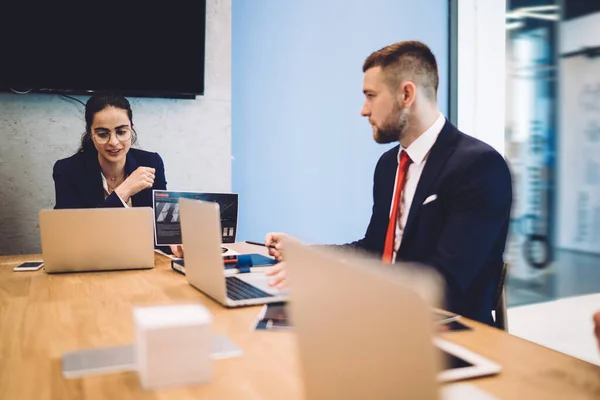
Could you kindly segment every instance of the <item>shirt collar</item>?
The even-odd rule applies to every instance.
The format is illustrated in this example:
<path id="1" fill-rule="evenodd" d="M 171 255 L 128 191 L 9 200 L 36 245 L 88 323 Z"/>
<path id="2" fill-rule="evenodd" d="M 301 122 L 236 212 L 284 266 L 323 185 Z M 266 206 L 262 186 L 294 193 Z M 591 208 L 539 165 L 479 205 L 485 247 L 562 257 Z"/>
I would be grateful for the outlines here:
<path id="1" fill-rule="evenodd" d="M 419 165 L 424 161 L 437 139 L 445 123 L 445 118 L 441 112 L 438 117 L 432 125 L 424 132 L 407 148 L 400 147 L 400 151 L 398 153 L 398 161 L 399 163 L 401 151 L 406 151 L 414 164 Z"/>
<path id="2" fill-rule="evenodd" d="M 101 171 L 100 175 L 101 175 L 103 187 L 106 193 L 110 193 L 109 192 L 107 181 L 105 177 Z"/>

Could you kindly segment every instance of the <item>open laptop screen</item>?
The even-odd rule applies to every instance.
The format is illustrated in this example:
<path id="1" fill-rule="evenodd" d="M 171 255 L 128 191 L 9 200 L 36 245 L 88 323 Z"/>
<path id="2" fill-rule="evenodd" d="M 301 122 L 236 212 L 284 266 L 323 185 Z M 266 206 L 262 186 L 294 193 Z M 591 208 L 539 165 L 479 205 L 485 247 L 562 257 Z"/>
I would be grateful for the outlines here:
<path id="1" fill-rule="evenodd" d="M 237 231 L 238 209 L 238 194 L 230 193 L 215 193 L 185 192 L 161 190 L 153 190 L 153 197 L 154 222 L 155 242 L 156 246 L 178 245 L 182 245 L 182 239 L 180 223 L 179 198 L 185 198 L 219 203 L 220 212 L 222 235 L 222 243 L 234 243 Z"/>

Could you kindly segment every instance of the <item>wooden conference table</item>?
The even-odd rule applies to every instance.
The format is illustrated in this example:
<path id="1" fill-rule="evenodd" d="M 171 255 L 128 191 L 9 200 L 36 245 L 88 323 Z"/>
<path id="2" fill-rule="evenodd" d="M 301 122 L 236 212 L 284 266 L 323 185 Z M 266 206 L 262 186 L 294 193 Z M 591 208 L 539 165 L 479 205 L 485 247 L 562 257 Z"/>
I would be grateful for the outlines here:
<path id="1" fill-rule="evenodd" d="M 156 268 L 149 270 L 49 275 L 42 270 L 31 272 L 13 272 L 13 267 L 26 260 L 41 260 L 41 256 L 0 256 L 0 398 L 9 400 L 82 399 L 179 399 L 301 399 L 302 385 L 293 332 L 255 331 L 251 329 L 260 307 L 225 309 L 206 297 L 187 283 L 185 277 L 171 270 L 169 258 L 156 254 Z M 202 302 L 214 314 L 213 329 L 215 333 L 225 334 L 244 350 L 243 357 L 214 361 L 214 379 L 207 385 L 145 392 L 140 386 L 137 375 L 133 372 L 117 373 L 74 379 L 63 378 L 61 370 L 61 356 L 66 352 L 83 349 L 133 344 L 132 306 L 169 304 L 192 301 Z M 504 370 L 498 376 L 468 381 L 474 385 L 501 399 L 600 399 L 600 368 L 500 331 L 471 321 L 463 321 L 475 329 L 441 334 L 445 339 L 464 346 L 500 364 Z M 232 248 L 241 252 L 256 252 L 263 249 L 243 243 L 236 243 Z"/>

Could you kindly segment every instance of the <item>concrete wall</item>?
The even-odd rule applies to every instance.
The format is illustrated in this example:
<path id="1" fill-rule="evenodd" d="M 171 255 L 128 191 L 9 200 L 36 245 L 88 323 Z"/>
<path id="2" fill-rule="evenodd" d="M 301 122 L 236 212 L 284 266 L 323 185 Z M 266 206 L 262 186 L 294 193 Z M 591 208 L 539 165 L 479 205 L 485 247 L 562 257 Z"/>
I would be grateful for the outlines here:
<path id="1" fill-rule="evenodd" d="M 231 190 L 231 0 L 207 0 L 205 95 L 195 100 L 178 100 L 130 98 L 134 114 L 134 122 L 139 135 L 139 145 L 142 149 L 159 152 L 164 159 L 169 189 L 226 192 Z M 52 177 L 52 166 L 56 160 L 73 155 L 85 126 L 83 108 L 80 104 L 52 95 L 0 93 L 0 254 L 39 253 L 38 210 L 54 207 L 54 189 Z M 83 96 L 78 98 L 85 102 L 88 98 Z"/>

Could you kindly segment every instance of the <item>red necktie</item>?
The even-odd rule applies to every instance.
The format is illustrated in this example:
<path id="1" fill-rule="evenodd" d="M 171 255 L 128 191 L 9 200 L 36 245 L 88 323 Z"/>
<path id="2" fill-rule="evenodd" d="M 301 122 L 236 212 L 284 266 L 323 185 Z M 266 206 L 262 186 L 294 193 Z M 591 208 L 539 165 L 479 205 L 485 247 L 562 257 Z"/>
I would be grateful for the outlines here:
<path id="1" fill-rule="evenodd" d="M 383 255 L 382 261 L 388 264 L 392 262 L 396 232 L 396 225 L 397 223 L 400 205 L 400 201 L 405 182 L 406 175 L 409 166 L 412 161 L 406 151 L 402 151 L 400 157 L 400 162 L 398 166 L 397 175 L 396 188 L 393 199 L 392 210 L 387 231 Z"/>

